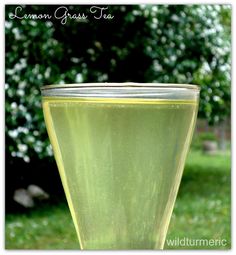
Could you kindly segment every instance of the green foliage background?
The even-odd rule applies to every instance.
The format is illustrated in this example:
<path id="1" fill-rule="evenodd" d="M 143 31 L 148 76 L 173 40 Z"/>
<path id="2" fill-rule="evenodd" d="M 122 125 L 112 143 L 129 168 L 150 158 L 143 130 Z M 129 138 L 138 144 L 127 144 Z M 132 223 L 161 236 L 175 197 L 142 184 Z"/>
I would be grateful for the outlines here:
<path id="1" fill-rule="evenodd" d="M 6 165 L 11 165 L 16 158 L 21 159 L 28 163 L 34 160 L 51 159 L 52 151 L 48 140 L 42 113 L 41 105 L 40 86 L 48 84 L 88 82 L 153 82 L 176 83 L 194 83 L 201 86 L 201 96 L 199 116 L 205 118 L 212 124 L 219 122 L 230 115 L 230 101 L 231 41 L 230 37 L 231 5 L 111 5 L 106 12 L 115 16 L 110 20 L 92 18 L 91 13 L 88 20 L 84 21 L 66 19 L 66 24 L 62 25 L 60 20 L 53 19 L 49 20 L 12 19 L 8 16 L 15 12 L 16 5 L 7 5 L 5 12 L 6 81 L 5 86 L 6 96 L 5 100 L 6 114 Z M 29 5 L 23 6 L 19 15 L 34 13 L 47 13 L 52 14 L 58 6 Z M 90 6 L 74 6 L 67 6 L 69 13 L 89 13 Z"/>

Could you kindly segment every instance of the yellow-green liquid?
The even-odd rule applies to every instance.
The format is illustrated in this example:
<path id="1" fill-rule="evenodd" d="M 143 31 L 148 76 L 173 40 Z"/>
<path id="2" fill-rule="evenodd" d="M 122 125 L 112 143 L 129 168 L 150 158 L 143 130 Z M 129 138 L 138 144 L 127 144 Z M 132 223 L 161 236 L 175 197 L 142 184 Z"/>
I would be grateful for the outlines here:
<path id="1" fill-rule="evenodd" d="M 181 178 L 185 160 L 194 128 L 197 111 L 197 103 L 193 101 L 185 101 L 129 99 L 91 99 L 44 97 L 43 102 L 43 107 L 47 128 L 72 216 L 80 242 L 81 249 L 159 249 L 163 247 L 167 230 Z"/>

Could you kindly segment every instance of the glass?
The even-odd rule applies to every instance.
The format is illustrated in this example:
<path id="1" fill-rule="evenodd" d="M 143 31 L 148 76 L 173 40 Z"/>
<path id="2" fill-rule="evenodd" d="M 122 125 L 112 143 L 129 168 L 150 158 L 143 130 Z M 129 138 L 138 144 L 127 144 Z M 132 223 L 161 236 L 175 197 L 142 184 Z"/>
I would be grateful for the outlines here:
<path id="1" fill-rule="evenodd" d="M 70 210 L 79 240 L 81 249 L 105 250 L 110 249 L 163 249 L 168 227 L 181 179 L 185 161 L 195 125 L 198 107 L 199 95 L 199 88 L 194 85 L 162 84 L 109 83 L 97 84 L 75 84 L 47 86 L 42 88 L 43 110 L 48 133 L 53 149 Z"/>

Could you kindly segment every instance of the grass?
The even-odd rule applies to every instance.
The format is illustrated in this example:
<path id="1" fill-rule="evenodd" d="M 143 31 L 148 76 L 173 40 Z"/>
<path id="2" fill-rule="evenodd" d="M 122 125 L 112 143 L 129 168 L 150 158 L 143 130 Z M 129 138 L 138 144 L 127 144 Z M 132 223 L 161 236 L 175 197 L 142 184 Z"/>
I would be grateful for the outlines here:
<path id="1" fill-rule="evenodd" d="M 228 249 L 231 247 L 230 210 L 231 212 L 230 203 L 231 205 L 230 197 L 231 191 L 230 186 L 231 182 L 230 175 L 230 154 L 218 155 L 204 155 L 200 152 L 192 150 L 189 154 L 180 188 L 171 221 L 166 240 L 165 249 Z M 79 249 L 79 245 L 69 211 L 66 203 L 61 203 L 55 206 L 47 205 L 46 204 L 27 213 L 21 214 L 10 214 L 6 215 L 5 238 L 5 248 L 8 249 L 65 249 Z M 205 242 L 211 240 L 218 242 L 208 247 Z M 206 240 L 200 245 L 195 243 L 201 240 Z M 186 245 L 187 237 L 192 246 Z M 220 243 L 223 238 L 227 241 L 222 244 Z M 177 241 L 181 241 L 179 245 Z"/>
<path id="2" fill-rule="evenodd" d="M 167 240 L 174 240 L 190 238 L 192 246 L 170 245 L 166 240 L 165 249 L 230 249 L 231 245 L 231 217 L 230 213 L 231 209 L 231 190 L 230 155 L 204 155 L 200 152 L 190 152 L 186 165 L 183 177 L 168 231 Z M 194 245 L 194 242 L 200 242 L 201 239 L 206 241 L 212 240 L 216 241 L 216 245 L 208 246 L 210 245 Z M 226 241 L 226 245 L 220 245 L 220 243 L 224 238 Z"/>

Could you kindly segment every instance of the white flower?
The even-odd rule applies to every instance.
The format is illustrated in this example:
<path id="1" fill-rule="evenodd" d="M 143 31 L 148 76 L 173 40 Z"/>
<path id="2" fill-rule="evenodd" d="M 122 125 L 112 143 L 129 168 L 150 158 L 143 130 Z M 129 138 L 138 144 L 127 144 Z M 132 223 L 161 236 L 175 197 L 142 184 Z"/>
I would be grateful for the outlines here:
<path id="1" fill-rule="evenodd" d="M 83 82 L 83 77 L 81 73 L 78 73 L 76 76 L 75 81 L 79 83 Z"/>
<path id="2" fill-rule="evenodd" d="M 18 136 L 18 131 L 16 130 L 10 130 L 8 133 L 10 137 L 15 138 Z"/>
<path id="3" fill-rule="evenodd" d="M 17 146 L 20 151 L 22 152 L 26 152 L 28 148 L 28 146 L 24 144 L 18 144 L 18 146 Z"/>

